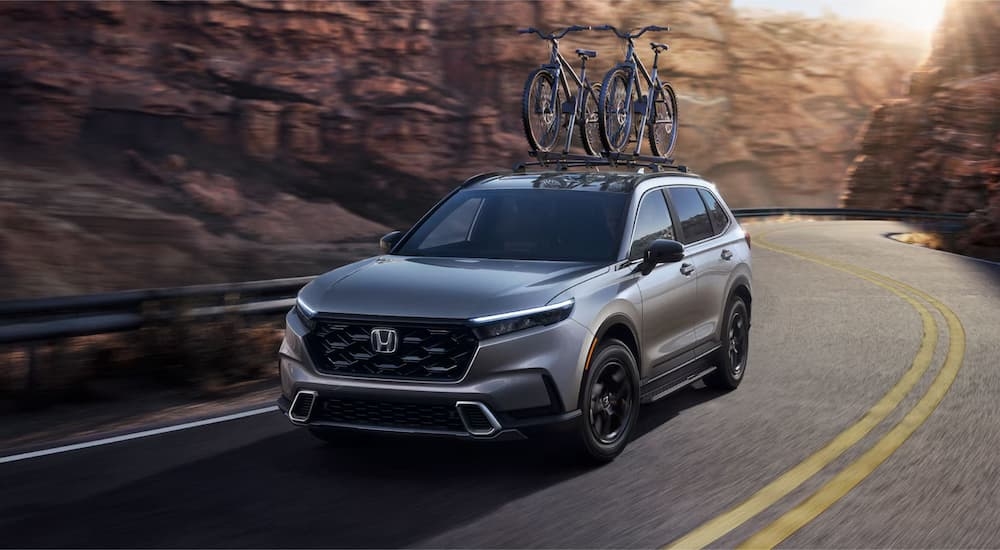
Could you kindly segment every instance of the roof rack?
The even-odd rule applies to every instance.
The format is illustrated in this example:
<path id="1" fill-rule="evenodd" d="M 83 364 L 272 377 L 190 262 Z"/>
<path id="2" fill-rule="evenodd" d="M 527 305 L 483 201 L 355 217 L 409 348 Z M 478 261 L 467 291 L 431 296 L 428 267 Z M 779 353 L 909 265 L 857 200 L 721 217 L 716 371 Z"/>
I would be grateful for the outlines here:
<path id="1" fill-rule="evenodd" d="M 605 152 L 600 156 L 583 155 L 579 154 L 535 151 L 529 151 L 529 155 L 538 160 L 521 162 L 514 166 L 514 172 L 524 172 L 529 166 L 552 167 L 558 170 L 567 170 L 573 167 L 598 167 L 605 166 L 614 167 L 647 168 L 654 172 L 662 172 L 671 170 L 688 173 L 688 166 L 674 164 L 674 160 L 670 158 L 619 153 Z"/>

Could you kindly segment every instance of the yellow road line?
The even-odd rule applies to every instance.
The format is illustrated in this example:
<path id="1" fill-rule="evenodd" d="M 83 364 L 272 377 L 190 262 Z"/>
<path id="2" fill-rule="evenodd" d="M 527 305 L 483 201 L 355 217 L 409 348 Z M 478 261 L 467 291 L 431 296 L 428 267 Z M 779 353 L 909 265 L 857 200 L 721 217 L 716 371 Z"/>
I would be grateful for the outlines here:
<path id="1" fill-rule="evenodd" d="M 857 443 L 897 408 L 901 402 L 928 369 L 932 361 L 937 341 L 937 325 L 929 311 L 919 302 L 892 285 L 901 283 L 870 272 L 890 282 L 884 282 L 853 267 L 770 245 L 758 237 L 754 245 L 793 256 L 854 275 L 891 292 L 911 305 L 920 315 L 923 327 L 923 334 L 920 347 L 910 367 L 899 380 L 862 418 L 839 434 L 825 446 L 762 488 L 742 503 L 700 526 L 681 538 L 671 543 L 667 548 L 703 548 L 730 532 L 789 494 Z"/>
<path id="2" fill-rule="evenodd" d="M 931 296 L 904 283 L 898 284 L 927 301 L 941 313 L 947 322 L 949 337 L 949 349 L 944 364 L 925 394 L 897 425 L 884 436 L 870 449 L 818 489 L 807 499 L 746 540 L 739 548 L 772 548 L 792 535 L 843 497 L 869 475 L 890 456 L 929 418 L 949 390 L 962 366 L 966 342 L 964 330 L 958 317 L 950 308 Z"/>

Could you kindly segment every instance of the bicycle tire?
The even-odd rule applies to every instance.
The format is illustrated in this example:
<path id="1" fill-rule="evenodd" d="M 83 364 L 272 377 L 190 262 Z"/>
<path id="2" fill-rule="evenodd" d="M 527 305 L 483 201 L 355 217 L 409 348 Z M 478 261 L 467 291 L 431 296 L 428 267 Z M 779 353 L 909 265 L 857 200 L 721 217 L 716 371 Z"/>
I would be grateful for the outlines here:
<path id="1" fill-rule="evenodd" d="M 634 102 L 638 95 L 638 90 L 633 89 L 632 98 L 626 98 L 629 83 L 631 79 L 631 71 L 623 66 L 618 66 L 607 72 L 602 82 L 598 107 L 599 111 L 600 136 L 606 151 L 611 152 L 622 152 L 629 141 L 634 115 Z"/>
<path id="2" fill-rule="evenodd" d="M 589 87 L 584 87 L 581 92 L 585 95 L 582 104 L 582 112 L 578 117 L 579 122 L 580 138 L 583 148 L 588 155 L 595 156 L 600 155 L 602 143 L 600 135 L 600 125 L 599 121 L 600 115 L 599 104 L 600 84 L 595 84 Z"/>
<path id="3" fill-rule="evenodd" d="M 550 70 L 545 68 L 538 68 L 529 75 L 524 88 L 522 100 L 522 118 L 526 140 L 533 151 L 550 152 L 558 141 L 561 125 L 563 94 Z M 551 105 L 551 91 L 553 86 L 557 87 L 556 96 L 556 105 Z"/>
<path id="4" fill-rule="evenodd" d="M 658 82 L 652 91 L 654 95 L 652 113 L 647 122 L 649 143 L 654 156 L 663 157 L 669 157 L 674 151 L 677 139 L 678 127 L 678 115 L 676 94 L 670 85 Z"/>

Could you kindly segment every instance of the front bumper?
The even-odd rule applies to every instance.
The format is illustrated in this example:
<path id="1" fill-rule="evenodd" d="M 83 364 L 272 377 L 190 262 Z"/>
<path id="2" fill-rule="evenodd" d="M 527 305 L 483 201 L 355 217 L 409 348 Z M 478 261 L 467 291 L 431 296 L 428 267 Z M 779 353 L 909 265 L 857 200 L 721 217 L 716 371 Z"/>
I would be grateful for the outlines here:
<path id="1" fill-rule="evenodd" d="M 520 439 L 537 432 L 569 427 L 580 414 L 577 404 L 583 366 L 592 336 L 586 328 L 571 319 L 550 326 L 534 328 L 481 342 L 467 374 L 457 382 L 430 382 L 335 376 L 317 372 L 302 340 L 308 330 L 294 312 L 286 317 L 286 334 L 279 353 L 282 394 L 278 404 L 295 425 L 477 439 Z M 313 397 L 308 411 L 296 409 L 296 397 Z"/>
<path id="2" fill-rule="evenodd" d="M 431 427 L 394 426 L 345 422 L 319 418 L 311 414 L 294 419 L 289 413 L 294 402 L 283 396 L 276 401 L 279 408 L 294 425 L 304 426 L 406 436 L 419 436 L 464 439 L 469 440 L 510 441 L 540 437 L 548 434 L 565 432 L 574 429 L 576 420 L 581 414 L 580 410 L 557 414 L 540 416 L 524 419 L 511 418 L 502 414 L 497 419 L 500 427 L 487 433 L 470 431 L 467 424 L 463 424 L 463 430 L 436 429 Z M 325 396 L 317 393 L 317 405 L 321 407 Z"/>

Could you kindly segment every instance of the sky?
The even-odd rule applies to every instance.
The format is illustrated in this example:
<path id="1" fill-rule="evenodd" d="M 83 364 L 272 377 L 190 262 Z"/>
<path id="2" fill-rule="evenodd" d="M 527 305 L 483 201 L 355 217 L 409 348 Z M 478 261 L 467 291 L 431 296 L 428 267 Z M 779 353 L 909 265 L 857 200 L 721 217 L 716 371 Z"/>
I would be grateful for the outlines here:
<path id="1" fill-rule="evenodd" d="M 886 22 L 917 31 L 933 31 L 939 19 L 946 0 L 733 0 L 734 7 L 749 7 L 766 8 L 780 11 L 797 12 L 812 16 L 822 15 L 826 9 L 843 18 L 854 18 Z"/>

